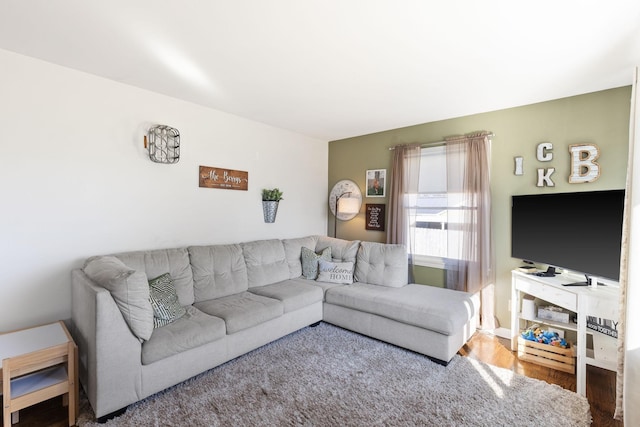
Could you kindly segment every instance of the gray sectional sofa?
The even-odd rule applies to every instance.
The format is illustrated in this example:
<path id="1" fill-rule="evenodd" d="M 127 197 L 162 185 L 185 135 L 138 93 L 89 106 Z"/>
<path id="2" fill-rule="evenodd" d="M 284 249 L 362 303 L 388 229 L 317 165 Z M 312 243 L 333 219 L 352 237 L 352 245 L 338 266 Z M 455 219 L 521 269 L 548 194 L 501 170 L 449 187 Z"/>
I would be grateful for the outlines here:
<path id="1" fill-rule="evenodd" d="M 446 364 L 475 331 L 479 309 L 479 298 L 475 295 L 428 286 L 407 283 L 407 257 L 405 248 L 399 245 L 340 240 L 323 236 L 309 236 L 295 239 L 267 240 L 231 244 L 132 252 L 89 258 L 83 268 L 72 271 L 72 332 L 79 349 L 80 380 L 98 419 L 106 418 L 133 403 L 304 327 L 323 321 L 416 351 Z"/>

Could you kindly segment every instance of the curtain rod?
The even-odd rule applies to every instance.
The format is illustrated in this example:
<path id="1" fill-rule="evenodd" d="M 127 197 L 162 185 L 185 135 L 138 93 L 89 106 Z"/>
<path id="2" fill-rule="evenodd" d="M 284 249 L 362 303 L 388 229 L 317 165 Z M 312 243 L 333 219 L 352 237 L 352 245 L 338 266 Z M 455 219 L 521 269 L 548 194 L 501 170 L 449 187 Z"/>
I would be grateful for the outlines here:
<path id="1" fill-rule="evenodd" d="M 474 133 L 467 135 L 462 135 L 458 137 L 454 137 L 448 141 L 446 140 L 431 142 L 418 144 L 422 148 L 431 146 L 444 145 L 451 140 L 460 139 L 474 135 Z M 494 136 L 493 132 L 484 135 L 490 138 Z M 395 150 L 395 149 L 398 145 L 388 148 L 389 151 Z M 402 145 L 404 144 L 399 144 Z"/>

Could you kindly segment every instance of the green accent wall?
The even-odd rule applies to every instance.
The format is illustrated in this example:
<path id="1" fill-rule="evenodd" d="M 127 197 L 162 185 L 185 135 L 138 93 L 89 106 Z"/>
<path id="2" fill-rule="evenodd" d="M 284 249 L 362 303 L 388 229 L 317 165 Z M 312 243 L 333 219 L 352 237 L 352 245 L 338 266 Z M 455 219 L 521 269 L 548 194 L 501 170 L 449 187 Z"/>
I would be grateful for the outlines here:
<path id="1" fill-rule="evenodd" d="M 418 266 L 414 266 L 413 272 L 414 276 L 414 283 L 429 285 L 444 288 L 446 283 L 446 270 L 442 269 L 425 267 Z"/>
<path id="2" fill-rule="evenodd" d="M 493 131 L 491 171 L 492 177 L 492 224 L 496 255 L 496 314 L 502 327 L 509 328 L 510 271 L 519 265 L 521 260 L 510 258 L 510 201 L 512 195 L 557 192 L 586 191 L 625 188 L 629 130 L 631 86 L 523 106 L 402 128 L 329 142 L 329 191 L 340 179 L 350 179 L 356 182 L 363 192 L 363 205 L 359 215 L 351 221 L 338 221 L 337 234 L 338 238 L 385 242 L 385 232 L 365 230 L 365 203 L 385 203 L 388 207 L 388 198 L 366 198 L 365 175 L 367 169 L 386 169 L 389 177 L 392 158 L 389 148 L 399 144 L 436 142 L 448 136 L 482 130 Z M 599 162 L 601 173 L 599 179 L 591 183 L 569 184 L 570 160 L 568 145 L 581 143 L 596 144 L 600 150 Z M 445 273 L 441 270 L 417 266 L 414 274 L 416 283 L 443 286 Z M 555 168 L 552 179 L 556 187 L 537 187 L 537 168 Z M 553 160 L 541 163 L 536 157 L 536 147 L 541 142 L 553 143 Z M 524 157 L 524 175 L 518 177 L 514 173 L 516 156 Z M 327 229 L 328 235 L 333 235 L 334 217 L 329 215 Z M 388 196 L 389 182 L 384 193 Z"/>

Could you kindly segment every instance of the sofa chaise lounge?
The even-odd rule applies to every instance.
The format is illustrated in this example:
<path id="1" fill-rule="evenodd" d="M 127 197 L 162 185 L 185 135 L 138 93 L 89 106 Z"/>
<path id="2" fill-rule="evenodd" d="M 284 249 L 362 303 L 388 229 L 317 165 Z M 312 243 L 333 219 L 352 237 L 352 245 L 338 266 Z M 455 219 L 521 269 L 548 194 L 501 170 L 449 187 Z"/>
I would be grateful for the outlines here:
<path id="1" fill-rule="evenodd" d="M 99 420 L 107 419 L 133 403 L 304 327 L 323 321 L 421 353 L 445 365 L 473 334 L 477 324 L 479 300 L 476 295 L 417 284 L 408 284 L 406 249 L 398 245 L 343 240 L 322 236 L 309 236 L 301 238 L 264 240 L 234 244 L 140 251 L 88 258 L 83 268 L 72 270 L 72 332 L 79 349 L 80 381 Z"/>

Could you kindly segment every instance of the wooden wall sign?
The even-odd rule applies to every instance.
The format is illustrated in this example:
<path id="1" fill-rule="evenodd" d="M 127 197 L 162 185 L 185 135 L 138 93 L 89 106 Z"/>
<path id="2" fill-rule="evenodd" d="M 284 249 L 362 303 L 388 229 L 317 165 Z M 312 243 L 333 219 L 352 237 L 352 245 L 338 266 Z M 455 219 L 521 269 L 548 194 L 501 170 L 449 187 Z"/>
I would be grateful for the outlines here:
<path id="1" fill-rule="evenodd" d="M 385 204 L 366 204 L 365 215 L 365 229 L 368 230 L 381 231 L 385 231 Z"/>
<path id="2" fill-rule="evenodd" d="M 214 188 L 236 190 L 242 190 L 246 191 L 248 188 L 248 172 L 244 171 L 233 170 L 204 166 L 199 166 L 199 187 Z"/>

